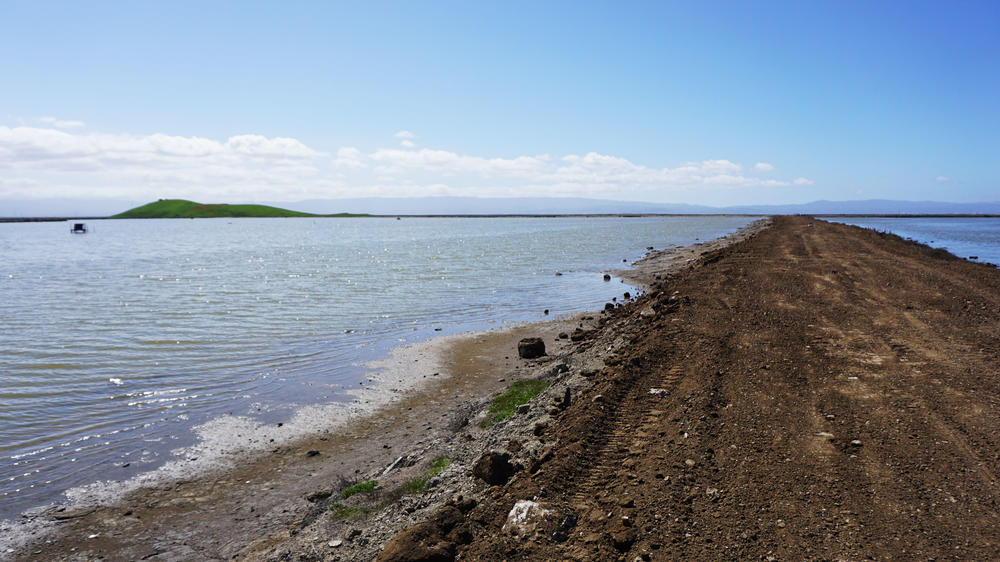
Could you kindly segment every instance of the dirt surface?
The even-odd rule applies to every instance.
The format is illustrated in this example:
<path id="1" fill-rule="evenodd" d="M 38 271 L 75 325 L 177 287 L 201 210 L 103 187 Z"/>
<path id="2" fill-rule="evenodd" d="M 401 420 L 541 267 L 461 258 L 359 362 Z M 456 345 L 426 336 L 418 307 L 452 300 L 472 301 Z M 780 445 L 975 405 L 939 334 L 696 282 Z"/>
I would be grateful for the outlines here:
<path id="1" fill-rule="evenodd" d="M 32 560 L 437 560 L 906 559 L 995 559 L 1000 551 L 1000 481 L 1000 271 L 887 235 L 798 217 L 784 217 L 702 245 L 653 253 L 627 274 L 649 294 L 610 305 L 607 312 L 456 339 L 432 359 L 417 357 L 412 369 L 434 380 L 344 430 L 279 449 L 227 472 L 137 492 L 115 506 L 90 511 L 46 513 L 57 529 L 12 556 Z M 512 417 L 491 428 L 480 427 L 490 395 L 525 377 L 545 379 L 551 386 Z M 530 335 L 543 338 L 549 354 L 529 361 L 516 358 L 517 340 Z M 451 463 L 416 492 L 399 492 L 443 456 Z M 377 489 L 341 500 L 337 493 L 349 484 L 376 479 Z M 330 518 L 339 504 L 364 511 L 356 517 Z M 523 518 L 508 520 L 516 504 Z"/>
<path id="2" fill-rule="evenodd" d="M 470 560 L 666 560 L 689 559 L 851 560 L 872 559 L 996 559 L 1000 550 L 1000 372 L 1000 271 L 890 236 L 800 217 L 785 217 L 750 239 L 700 259 L 699 266 L 672 276 L 632 306 L 616 310 L 604 330 L 616 330 L 626 343 L 604 358 L 606 366 L 538 436 L 554 453 L 520 472 L 506 485 L 487 488 L 474 509 L 445 508 L 426 525 L 398 536 L 384 551 L 381 560 L 465 559 Z M 517 501 L 536 502 L 520 522 L 507 519 Z M 427 544 L 444 549 L 445 557 L 425 557 Z"/>

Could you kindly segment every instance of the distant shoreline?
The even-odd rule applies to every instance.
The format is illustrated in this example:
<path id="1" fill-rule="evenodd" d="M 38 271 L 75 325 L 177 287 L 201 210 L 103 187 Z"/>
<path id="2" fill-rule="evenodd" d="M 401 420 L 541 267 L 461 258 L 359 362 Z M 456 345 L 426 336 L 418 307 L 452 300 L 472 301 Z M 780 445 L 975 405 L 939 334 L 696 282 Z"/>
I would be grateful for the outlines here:
<path id="1" fill-rule="evenodd" d="M 544 214 L 394 214 L 381 215 L 369 214 L 344 216 L 330 215 L 319 215 L 299 217 L 191 217 L 195 218 L 222 218 L 231 219 L 254 218 L 317 218 L 326 219 L 349 218 L 380 218 L 384 219 L 409 218 L 603 218 L 686 217 L 718 217 L 729 216 L 736 217 L 781 216 L 756 213 L 579 213 L 568 213 L 564 214 L 548 213 Z M 851 214 L 792 214 L 786 216 L 808 216 L 820 218 L 831 217 L 845 218 L 858 217 L 891 218 L 1000 218 L 1000 214 L 914 214 L 855 213 Z M 106 216 L 90 216 L 86 217 L 0 217 L 0 223 L 37 222 L 62 222 L 84 220 L 121 220 Z M 152 218 L 139 220 L 157 220 Z"/>

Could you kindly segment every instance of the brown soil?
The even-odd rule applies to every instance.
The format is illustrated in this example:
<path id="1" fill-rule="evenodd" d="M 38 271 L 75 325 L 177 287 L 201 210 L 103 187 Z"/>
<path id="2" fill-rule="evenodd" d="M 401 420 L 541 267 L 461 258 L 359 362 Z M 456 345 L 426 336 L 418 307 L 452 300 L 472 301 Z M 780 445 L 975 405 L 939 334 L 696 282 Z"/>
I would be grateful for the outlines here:
<path id="1" fill-rule="evenodd" d="M 887 235 L 798 217 L 785 217 L 763 231 L 759 225 L 729 239 L 653 254 L 628 275 L 650 289 L 647 295 L 587 320 L 578 318 L 468 337 L 448 346 L 442 356 L 412 364 L 432 382 L 338 432 L 280 448 L 224 472 L 133 493 L 116 506 L 44 514 L 57 529 L 13 555 L 16 559 L 54 560 L 131 559 L 362 560 L 411 560 L 860 559 L 995 559 L 1000 551 L 1000 378 L 1000 271 Z M 327 516 L 344 484 L 377 478 L 385 492 L 423 473 L 436 456 L 449 455 L 453 464 L 428 483 L 428 491 L 399 498 L 362 519 L 336 521 Z M 490 429 L 479 429 L 488 395 L 502 391 L 513 379 L 548 379 L 552 385 L 524 411 Z M 513 506 L 519 500 L 536 500 L 549 514 L 533 521 L 530 536 L 517 537 L 502 529 Z M 471 475 L 477 460 L 492 452 L 511 461 L 515 476 L 505 485 L 491 486 Z M 530 362 L 516 358 L 517 340 L 529 336 L 543 337 L 550 355 Z M 346 504 L 373 506 L 387 493 L 353 496 Z M 383 470 L 402 454 L 411 461 L 387 474 Z M 583 327 L 571 340 L 556 335 Z"/>
<path id="2" fill-rule="evenodd" d="M 432 542 L 440 553 L 470 560 L 885 559 L 997 559 L 1000 541 L 1000 272 L 990 266 L 967 262 L 890 235 L 798 217 L 783 217 L 755 237 L 704 257 L 699 266 L 667 279 L 635 304 L 615 311 L 606 329 L 619 329 L 629 343 L 605 360 L 607 367 L 540 436 L 556 453 L 502 485 L 484 492 L 484 499 L 458 522 L 454 506 L 415 533 L 395 539 L 382 559 L 409 560 Z M 516 501 L 533 499 L 550 511 L 531 538 L 515 537 L 502 527 Z"/>

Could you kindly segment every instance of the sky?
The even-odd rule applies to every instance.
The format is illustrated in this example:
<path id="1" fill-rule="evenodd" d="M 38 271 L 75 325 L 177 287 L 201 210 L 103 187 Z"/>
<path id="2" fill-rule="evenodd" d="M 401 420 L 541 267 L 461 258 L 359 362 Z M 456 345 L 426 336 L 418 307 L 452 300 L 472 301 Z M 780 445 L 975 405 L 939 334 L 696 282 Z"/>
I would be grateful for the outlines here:
<path id="1" fill-rule="evenodd" d="M 356 197 L 486 196 L 573 197 L 712 205 L 800 203 L 817 200 L 895 199 L 967 202 L 1000 200 L 1000 3 L 994 2 L 416 2 L 0 2 L 0 200 L 146 200 L 181 197 L 206 202 L 291 201 Z"/>

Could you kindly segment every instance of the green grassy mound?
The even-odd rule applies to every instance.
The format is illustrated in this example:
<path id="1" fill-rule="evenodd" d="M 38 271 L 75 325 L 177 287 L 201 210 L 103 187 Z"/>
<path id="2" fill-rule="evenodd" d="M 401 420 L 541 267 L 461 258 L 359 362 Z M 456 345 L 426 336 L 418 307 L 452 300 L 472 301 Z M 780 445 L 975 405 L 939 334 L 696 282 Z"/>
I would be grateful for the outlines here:
<path id="1" fill-rule="evenodd" d="M 318 215 L 263 205 L 245 204 L 241 205 L 223 204 L 205 204 L 179 199 L 163 199 L 140 206 L 110 217 L 118 219 L 149 218 L 228 218 L 251 217 L 289 217 L 364 216 L 344 213 L 335 215 Z"/>

